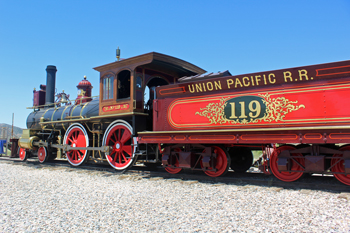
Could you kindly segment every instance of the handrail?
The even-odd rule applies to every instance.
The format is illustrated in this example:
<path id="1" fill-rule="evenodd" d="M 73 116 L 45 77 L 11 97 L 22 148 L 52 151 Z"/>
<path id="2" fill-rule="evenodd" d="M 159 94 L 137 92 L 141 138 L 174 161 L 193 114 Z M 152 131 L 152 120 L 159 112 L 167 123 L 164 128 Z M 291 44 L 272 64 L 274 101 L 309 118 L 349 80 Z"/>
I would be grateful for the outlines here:
<path id="1" fill-rule="evenodd" d="M 30 107 L 26 107 L 26 109 L 36 109 L 45 107 L 49 106 L 52 107 L 52 105 L 55 105 L 56 108 L 56 105 L 72 102 L 75 102 L 76 100 L 80 100 L 93 98 L 100 97 L 98 96 L 92 96 L 90 97 L 86 97 L 78 98 L 68 101 L 62 101 L 48 104 L 35 106 Z"/>

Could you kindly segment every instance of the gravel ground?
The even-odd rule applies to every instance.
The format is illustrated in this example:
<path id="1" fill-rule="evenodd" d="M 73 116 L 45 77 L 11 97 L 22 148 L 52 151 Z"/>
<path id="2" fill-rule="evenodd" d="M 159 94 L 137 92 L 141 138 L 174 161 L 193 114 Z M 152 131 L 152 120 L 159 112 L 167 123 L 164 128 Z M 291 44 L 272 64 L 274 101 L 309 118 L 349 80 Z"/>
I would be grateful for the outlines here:
<path id="1" fill-rule="evenodd" d="M 335 193 L 323 191 L 282 189 L 277 187 L 267 187 L 247 185 L 234 185 L 201 183 L 197 181 L 185 181 L 174 179 L 150 178 L 135 174 L 129 175 L 60 167 L 55 168 L 5 162 L 0 162 L 0 232 L 159 232 L 340 232 L 350 232 L 350 193 Z"/>

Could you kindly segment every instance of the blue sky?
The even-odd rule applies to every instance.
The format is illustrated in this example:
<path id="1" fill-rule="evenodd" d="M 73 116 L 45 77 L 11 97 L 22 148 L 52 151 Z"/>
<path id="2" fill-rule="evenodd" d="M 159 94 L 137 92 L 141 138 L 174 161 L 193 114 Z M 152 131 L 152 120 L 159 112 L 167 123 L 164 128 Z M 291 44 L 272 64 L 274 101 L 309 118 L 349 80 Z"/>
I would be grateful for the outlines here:
<path id="1" fill-rule="evenodd" d="M 345 60 L 350 60 L 350 0 L 264 0 L 196 1 L 192 0 L 162 1 L 78 1 L 74 0 L 48 1 L 10 1 L 0 0 L 0 110 L 0 123 L 11 124 L 13 112 L 15 116 L 15 125 L 24 128 L 27 117 L 31 110 L 25 108 L 32 105 L 32 89 L 46 82 L 46 65 L 57 65 L 56 87 L 58 92 L 64 91 L 76 99 L 78 83 L 86 76 L 93 86 L 93 95 L 98 95 L 99 73 L 91 68 L 115 61 L 115 49 L 119 46 L 121 50 L 121 57 L 126 58 L 154 51 L 177 57 L 192 63 L 210 72 L 228 70 L 233 74 L 239 74 Z"/>

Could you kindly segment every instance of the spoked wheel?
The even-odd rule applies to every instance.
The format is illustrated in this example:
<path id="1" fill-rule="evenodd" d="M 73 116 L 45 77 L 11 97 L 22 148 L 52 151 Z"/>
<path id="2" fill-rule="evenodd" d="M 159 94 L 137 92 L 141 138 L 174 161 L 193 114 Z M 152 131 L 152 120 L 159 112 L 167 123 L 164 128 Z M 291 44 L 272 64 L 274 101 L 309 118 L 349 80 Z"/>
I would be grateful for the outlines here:
<path id="1" fill-rule="evenodd" d="M 175 155 L 170 155 L 169 158 L 169 164 L 173 164 L 174 167 L 165 167 L 165 170 L 170 173 L 172 174 L 176 174 L 180 172 L 181 170 L 182 172 L 182 168 L 179 168 L 178 153 L 173 154 Z M 177 152 L 181 152 L 181 149 L 179 148 L 175 148 L 174 151 Z"/>
<path id="2" fill-rule="evenodd" d="M 74 123 L 66 131 L 63 143 L 72 147 L 88 147 L 89 145 L 89 140 L 88 135 L 86 131 L 82 125 L 78 123 Z M 88 151 L 86 150 L 71 150 L 66 152 L 67 159 L 69 163 L 73 166 L 78 166 L 85 162 L 88 156 L 87 157 Z"/>
<path id="3" fill-rule="evenodd" d="M 345 172 L 345 162 L 346 161 L 342 160 L 343 156 L 342 154 L 334 154 L 333 157 L 331 164 L 332 168 L 332 172 Z M 338 180 L 344 184 L 349 185 L 350 185 L 350 174 L 334 174 L 334 177 Z M 341 148 L 338 150 L 343 151 L 350 150 L 350 146 L 345 146 Z"/>
<path id="4" fill-rule="evenodd" d="M 28 151 L 27 153 L 26 149 L 22 148 L 20 148 L 19 153 L 19 157 L 21 161 L 23 161 L 27 160 L 28 156 Z"/>
<path id="5" fill-rule="evenodd" d="M 291 172 L 287 171 L 279 171 L 278 168 L 278 161 L 279 157 L 278 157 L 281 152 L 285 150 L 295 150 L 296 148 L 292 146 L 285 145 L 280 147 L 273 152 L 270 158 L 270 167 L 273 174 L 279 179 L 286 182 L 290 182 L 295 181 L 302 177 L 303 173 L 304 172 L 295 172 L 298 171 L 303 171 L 305 166 L 305 160 L 302 158 L 294 158 L 294 162 L 293 159 L 289 159 L 287 166 L 290 167 Z M 302 157 L 302 154 L 298 153 L 294 154 L 290 153 L 292 157 Z"/>
<path id="6" fill-rule="evenodd" d="M 117 120 L 110 124 L 110 125 L 107 129 L 104 135 L 103 140 L 103 145 L 111 147 L 112 150 L 108 153 L 105 153 L 106 158 L 110 165 L 114 168 L 118 170 L 122 170 L 130 167 L 133 163 L 136 147 L 132 146 L 137 144 L 136 138 L 132 138 L 132 127 L 126 122 L 122 120 Z"/>
<path id="7" fill-rule="evenodd" d="M 42 163 L 46 162 L 48 157 L 47 154 L 47 149 L 44 147 L 40 147 L 38 150 L 38 159 L 40 163 Z"/>
<path id="8" fill-rule="evenodd" d="M 231 158 L 231 168 L 236 172 L 241 173 L 245 172 L 252 166 L 253 162 L 253 155 L 250 149 L 243 147 L 231 147 L 228 152 Z"/>
<path id="9" fill-rule="evenodd" d="M 205 174 L 212 177 L 217 177 L 223 175 L 227 172 L 231 162 L 230 155 L 229 157 L 225 150 L 220 147 L 216 146 L 212 146 L 213 150 L 217 155 L 217 157 L 216 158 L 212 158 L 209 163 L 210 164 L 214 163 L 216 171 L 204 171 Z M 214 169 L 211 167 L 206 168 L 209 170 L 210 170 Z M 201 160 L 201 166 L 203 170 L 204 168 Z M 212 159 L 216 160 L 214 161 L 212 161 Z"/>

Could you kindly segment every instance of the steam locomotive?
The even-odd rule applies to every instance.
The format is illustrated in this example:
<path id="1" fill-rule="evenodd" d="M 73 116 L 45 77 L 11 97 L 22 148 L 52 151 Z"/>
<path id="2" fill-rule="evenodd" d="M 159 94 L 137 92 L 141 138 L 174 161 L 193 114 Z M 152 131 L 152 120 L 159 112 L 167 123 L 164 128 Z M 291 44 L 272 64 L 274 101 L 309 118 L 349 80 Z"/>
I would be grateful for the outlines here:
<path id="1" fill-rule="evenodd" d="M 72 166 L 78 166 L 86 162 L 97 163 L 108 163 L 117 170 L 124 170 L 139 162 L 151 167 L 162 164 L 166 171 L 175 174 L 184 169 L 201 170 L 210 177 L 223 176 L 230 168 L 236 172 L 244 172 L 252 166 L 253 162 L 252 150 L 263 150 L 263 157 L 258 161 L 260 170 L 266 173 L 271 173 L 282 181 L 291 182 L 297 180 L 307 173 L 333 174 L 335 178 L 346 185 L 350 185 L 350 109 L 346 107 L 350 100 L 350 61 L 346 61 L 232 76 L 229 71 L 210 73 L 184 60 L 154 52 L 120 60 L 94 68 L 100 73 L 99 97 L 91 97 L 92 84 L 85 78 L 78 84 L 78 98 L 71 102 L 64 92 L 59 94 L 55 101 L 56 66 L 47 66 L 47 85 L 41 85 L 40 90 L 34 92 L 33 110 L 27 118 L 27 127 L 19 141 L 21 161 L 36 155 L 41 163 L 55 159 L 67 159 Z"/>

